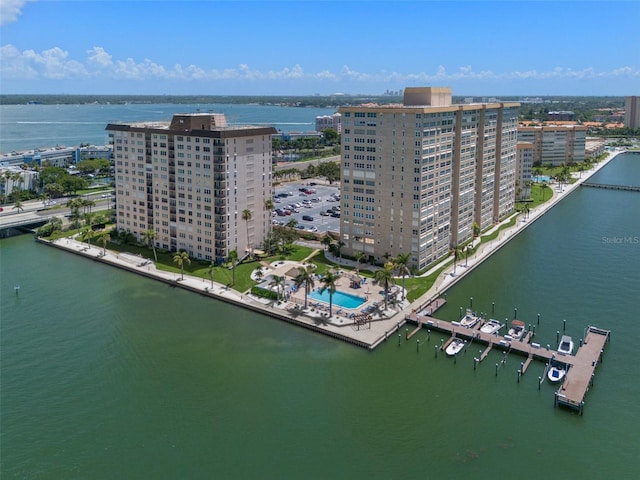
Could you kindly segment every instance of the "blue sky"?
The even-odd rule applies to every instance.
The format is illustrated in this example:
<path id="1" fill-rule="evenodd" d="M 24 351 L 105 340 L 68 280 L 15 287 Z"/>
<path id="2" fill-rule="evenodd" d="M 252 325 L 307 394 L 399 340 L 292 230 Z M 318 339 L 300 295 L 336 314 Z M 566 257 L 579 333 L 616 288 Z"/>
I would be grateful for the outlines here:
<path id="1" fill-rule="evenodd" d="M 640 1 L 469 1 L 279 1 L 73 0 L 0 0 L 0 83 L 2 93 L 162 94 L 247 95 L 377 94 L 410 86 L 451 86 L 455 95 L 640 95 Z"/>

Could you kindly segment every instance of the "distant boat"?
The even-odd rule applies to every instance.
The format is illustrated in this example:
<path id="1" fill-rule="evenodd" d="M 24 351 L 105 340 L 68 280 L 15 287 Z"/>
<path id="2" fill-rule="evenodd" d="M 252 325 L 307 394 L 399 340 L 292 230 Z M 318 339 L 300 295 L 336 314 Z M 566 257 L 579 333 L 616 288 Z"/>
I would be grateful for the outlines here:
<path id="1" fill-rule="evenodd" d="M 463 340 L 456 338 L 449 344 L 445 350 L 445 353 L 450 356 L 454 356 L 455 355 L 461 351 L 465 344 Z"/>
<path id="2" fill-rule="evenodd" d="M 550 382 L 554 383 L 558 383 L 565 377 L 566 373 L 566 367 L 562 364 L 557 362 L 553 362 L 548 371 L 547 376 Z"/>
<path id="3" fill-rule="evenodd" d="M 493 334 L 498 332 L 504 325 L 502 324 L 498 321 L 494 319 L 491 319 L 483 325 L 480 329 L 481 332 L 486 333 Z"/>
<path id="4" fill-rule="evenodd" d="M 558 347 L 558 353 L 567 355 L 571 355 L 573 351 L 574 347 L 574 343 L 571 336 L 563 335 L 561 338 L 560 343 Z"/>
<path id="5" fill-rule="evenodd" d="M 462 326 L 468 328 L 472 328 L 478 323 L 480 319 L 471 309 L 467 309 L 466 312 L 465 316 L 461 319 L 460 324 Z"/>
<path id="6" fill-rule="evenodd" d="M 525 328 L 525 322 L 518 320 L 514 320 L 511 322 L 511 326 L 508 332 L 508 334 L 512 339 L 516 340 L 520 340 L 524 334 Z"/>

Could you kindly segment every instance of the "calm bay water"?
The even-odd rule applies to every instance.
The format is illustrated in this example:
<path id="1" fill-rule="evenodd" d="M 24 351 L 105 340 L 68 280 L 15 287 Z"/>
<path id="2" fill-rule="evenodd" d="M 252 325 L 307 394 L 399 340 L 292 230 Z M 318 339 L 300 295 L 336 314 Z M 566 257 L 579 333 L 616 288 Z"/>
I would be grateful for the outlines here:
<path id="1" fill-rule="evenodd" d="M 473 296 L 474 309 L 490 312 L 494 301 L 496 318 L 511 318 L 516 307 L 518 317 L 532 324 L 541 313 L 538 342 L 553 345 L 565 318 L 568 333 L 578 340 L 589 323 L 614 331 L 582 415 L 552 406 L 554 388 L 546 382 L 539 391 L 536 382 L 544 366 L 535 362 L 519 384 L 515 376 L 522 358 L 511 356 L 496 377 L 495 365 L 503 356 L 495 351 L 474 372 L 471 350 L 454 362 L 433 352 L 442 335 L 422 333 L 407 343 L 392 339 L 372 353 L 284 323 L 43 246 L 26 236 L 0 240 L 0 411 L 1 471 L 3 479 L 202 478 L 492 478 L 518 475 L 523 478 L 636 478 L 640 473 L 636 457 L 640 440 L 640 367 L 636 359 L 640 335 L 637 300 L 640 289 L 640 244 L 609 239 L 640 237 L 640 193 L 580 188 L 447 293 L 448 305 L 438 315 L 452 321 Z M 622 155 L 592 179 L 606 183 L 640 184 L 640 155 Z"/>
<path id="2" fill-rule="evenodd" d="M 74 146 L 84 143 L 104 146 L 107 142 L 105 127 L 109 123 L 144 121 L 169 121 L 174 113 L 212 112 L 225 114 L 229 124 L 244 124 L 273 126 L 279 131 L 286 133 L 293 131 L 315 131 L 315 116 L 335 114 L 335 109 L 225 104 L 195 104 L 191 105 L 171 104 L 150 104 L 98 105 L 89 105 L 0 105 L 0 152 L 5 153 L 41 148 L 53 147 L 57 145 Z"/>

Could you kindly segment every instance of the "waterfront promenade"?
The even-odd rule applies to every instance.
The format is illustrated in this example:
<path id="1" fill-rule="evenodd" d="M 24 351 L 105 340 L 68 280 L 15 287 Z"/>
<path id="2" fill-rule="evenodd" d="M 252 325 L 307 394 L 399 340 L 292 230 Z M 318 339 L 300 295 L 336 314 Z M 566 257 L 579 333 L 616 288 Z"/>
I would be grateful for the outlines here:
<path id="1" fill-rule="evenodd" d="M 372 315 L 371 321 L 359 325 L 352 322 L 346 322 L 343 317 L 335 313 L 339 310 L 335 307 L 331 319 L 322 311 L 308 309 L 303 311 L 299 305 L 294 305 L 290 302 L 275 302 L 257 298 L 231 289 L 224 285 L 197 277 L 186 275 L 181 279 L 179 274 L 158 270 L 150 260 L 132 255 L 117 253 L 71 239 L 60 239 L 49 243 L 55 247 L 133 272 L 147 277 L 155 279 L 242 307 L 250 309 L 367 349 L 373 349 L 402 327 L 407 316 L 421 309 L 430 302 L 435 300 L 458 281 L 543 215 L 621 152 L 614 152 L 592 169 L 582 173 L 575 183 L 563 186 L 552 186 L 553 196 L 549 201 L 530 211 L 526 220 L 518 218 L 516 224 L 501 231 L 495 239 L 480 246 L 474 254 L 454 267 L 450 258 L 440 263 L 424 274 L 425 276 L 444 266 L 444 270 L 431 288 L 413 303 L 406 301 L 391 306 L 386 310 L 380 309 Z M 500 228 L 511 221 L 511 216 L 484 234 Z M 340 264 L 352 266 L 353 261 L 330 258 Z"/>

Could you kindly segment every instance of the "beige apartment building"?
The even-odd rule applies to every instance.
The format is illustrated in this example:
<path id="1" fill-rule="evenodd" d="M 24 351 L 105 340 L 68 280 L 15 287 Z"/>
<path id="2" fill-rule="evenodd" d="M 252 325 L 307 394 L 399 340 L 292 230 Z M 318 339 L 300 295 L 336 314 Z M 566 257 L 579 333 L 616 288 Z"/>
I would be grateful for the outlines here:
<path id="1" fill-rule="evenodd" d="M 625 100 L 625 110 L 624 125 L 626 128 L 630 128 L 635 129 L 640 128 L 640 96 L 628 96 Z"/>
<path id="2" fill-rule="evenodd" d="M 534 165 L 549 164 L 554 166 L 563 165 L 569 165 L 576 162 L 583 162 L 585 159 L 585 152 L 587 128 L 580 125 L 550 125 L 546 126 L 518 126 L 518 141 L 527 142 L 533 144 L 534 148 Z"/>
<path id="3" fill-rule="evenodd" d="M 240 258 L 261 245 L 270 225 L 270 212 L 264 209 L 265 200 L 271 198 L 272 182 L 272 158 L 271 137 L 276 131 L 273 127 L 228 126 L 223 114 L 199 113 L 174 115 L 171 122 L 120 124 L 109 124 L 106 129 L 113 144 L 117 214 L 117 228 L 131 233 L 140 241 L 144 241 L 146 231 L 153 230 L 155 234 L 154 243 L 156 247 L 172 251 L 185 250 L 191 257 L 219 263 L 225 261 L 232 250 L 236 250 Z M 242 219 L 245 211 L 250 211 L 250 219 Z"/>
<path id="4" fill-rule="evenodd" d="M 532 143 L 519 141 L 517 144 L 516 181 L 516 200 L 522 200 L 529 199 L 531 195 L 532 172 L 534 147 Z"/>
<path id="5" fill-rule="evenodd" d="M 405 88 L 403 103 L 395 105 L 366 105 L 342 107 L 342 173 L 341 240 L 345 243 L 344 252 L 351 255 L 362 251 L 368 261 L 383 262 L 385 258 L 410 253 L 411 263 L 422 269 L 449 253 L 451 247 L 472 239 L 474 222 L 483 229 L 495 223 L 513 210 L 515 197 L 517 122 L 518 103 L 485 103 L 452 105 L 451 89 L 442 87 Z"/>

